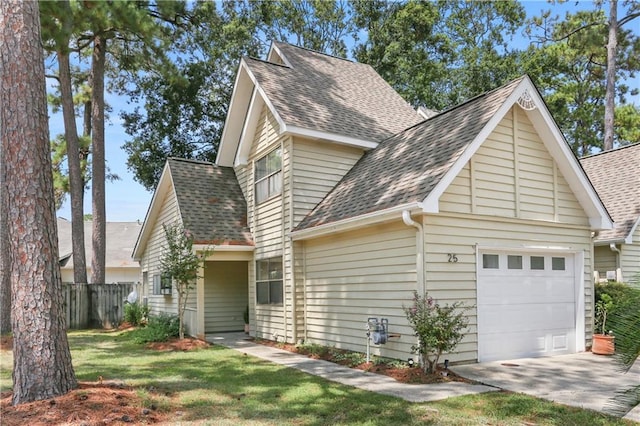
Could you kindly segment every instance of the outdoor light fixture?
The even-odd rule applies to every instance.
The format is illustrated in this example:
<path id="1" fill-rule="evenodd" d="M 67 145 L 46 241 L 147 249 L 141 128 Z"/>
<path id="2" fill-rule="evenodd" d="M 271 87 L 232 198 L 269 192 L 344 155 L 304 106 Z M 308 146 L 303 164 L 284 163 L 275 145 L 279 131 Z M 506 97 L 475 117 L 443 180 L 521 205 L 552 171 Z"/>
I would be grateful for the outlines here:
<path id="1" fill-rule="evenodd" d="M 407 362 L 408 362 L 409 367 L 413 367 L 414 366 L 414 362 L 413 358 L 408 358 Z"/>

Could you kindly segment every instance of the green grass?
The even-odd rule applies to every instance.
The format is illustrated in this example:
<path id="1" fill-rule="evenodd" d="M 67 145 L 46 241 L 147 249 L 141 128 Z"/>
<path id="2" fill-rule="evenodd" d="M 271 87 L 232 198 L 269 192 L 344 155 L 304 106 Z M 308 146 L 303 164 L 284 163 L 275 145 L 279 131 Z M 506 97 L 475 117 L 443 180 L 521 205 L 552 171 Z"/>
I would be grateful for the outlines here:
<path id="1" fill-rule="evenodd" d="M 344 386 L 217 346 L 193 352 L 155 352 L 133 342 L 132 332 L 75 331 L 68 333 L 76 375 L 80 381 L 97 381 L 100 375 L 106 380 L 122 381 L 129 385 L 136 387 L 146 406 L 154 405 L 171 413 L 182 412 L 173 420 L 182 424 L 307 425 L 491 425 L 520 425 L 524 424 L 551 425 L 619 425 L 631 423 L 587 410 L 567 407 L 524 395 L 502 392 L 497 392 L 453 398 L 438 402 L 417 404 Z M 10 390 L 12 361 L 11 352 L 2 352 L 0 356 L 0 391 Z"/>

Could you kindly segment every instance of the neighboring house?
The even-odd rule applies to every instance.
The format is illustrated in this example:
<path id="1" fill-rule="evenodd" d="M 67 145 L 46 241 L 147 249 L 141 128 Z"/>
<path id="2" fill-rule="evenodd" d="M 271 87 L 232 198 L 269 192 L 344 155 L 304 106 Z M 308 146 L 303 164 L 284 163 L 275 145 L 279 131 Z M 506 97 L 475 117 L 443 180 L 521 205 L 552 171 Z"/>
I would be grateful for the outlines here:
<path id="1" fill-rule="evenodd" d="M 216 164 L 171 159 L 167 162 L 133 255 L 141 263 L 147 296 L 154 312 L 175 311 L 176 295 L 163 295 L 157 255 L 163 243 L 162 224 L 181 220 L 185 227 L 202 226 L 195 242 L 213 249 L 191 306 L 190 334 L 202 336 L 213 331 L 241 330 L 242 303 L 248 300 L 252 336 L 290 342 L 304 341 L 360 351 L 367 349 L 366 324 L 369 317 L 388 318 L 390 333 L 400 335 L 373 349 L 376 355 L 407 359 L 416 340 L 403 312 L 416 291 L 427 292 L 441 303 L 465 302 L 470 328 L 454 354 L 446 356 L 453 362 L 472 362 L 583 351 L 590 342 L 593 327 L 592 232 L 612 228 L 612 221 L 532 83 L 526 76 L 444 112 L 421 115 L 411 108 L 371 67 L 281 43 L 273 43 L 267 62 L 248 58 L 241 60 Z"/>
<path id="2" fill-rule="evenodd" d="M 621 282 L 628 282 L 638 278 L 640 271 L 640 143 L 586 157 L 580 160 L 582 165 L 607 209 L 615 222 L 614 229 L 599 232 L 594 239 L 594 264 L 600 278 L 614 279 Z"/>
<path id="3" fill-rule="evenodd" d="M 131 258 L 131 254 L 142 225 L 138 222 L 107 222 L 106 231 L 105 283 L 135 283 L 140 281 L 140 265 Z M 62 282 L 74 282 L 72 247 L 71 222 L 62 218 L 57 218 L 59 252 Z M 92 232 L 92 221 L 85 221 L 84 224 L 86 264 L 87 268 L 87 279 L 91 280 Z"/>

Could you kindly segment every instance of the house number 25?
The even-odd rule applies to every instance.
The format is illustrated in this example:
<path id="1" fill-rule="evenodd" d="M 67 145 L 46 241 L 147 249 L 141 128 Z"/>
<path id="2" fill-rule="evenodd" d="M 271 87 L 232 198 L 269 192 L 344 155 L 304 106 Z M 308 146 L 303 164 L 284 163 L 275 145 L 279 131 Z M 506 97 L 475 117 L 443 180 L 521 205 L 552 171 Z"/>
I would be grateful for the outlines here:
<path id="1" fill-rule="evenodd" d="M 458 262 L 458 258 L 456 254 L 452 253 L 449 253 L 448 256 L 448 262 L 450 263 L 454 263 Z"/>

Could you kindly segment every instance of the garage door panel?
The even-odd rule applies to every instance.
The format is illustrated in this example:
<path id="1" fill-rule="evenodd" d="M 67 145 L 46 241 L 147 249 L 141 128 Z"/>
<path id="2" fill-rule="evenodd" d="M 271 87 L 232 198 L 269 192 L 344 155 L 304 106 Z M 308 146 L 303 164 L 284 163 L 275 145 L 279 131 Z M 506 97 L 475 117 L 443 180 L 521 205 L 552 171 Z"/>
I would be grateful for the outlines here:
<path id="1" fill-rule="evenodd" d="M 478 268 L 478 283 L 477 294 L 478 312 L 479 360 L 483 361 L 552 355 L 574 352 L 576 319 L 575 302 L 575 281 L 572 255 L 551 253 L 514 252 L 481 252 Z M 488 261 L 482 255 L 486 253 L 490 253 Z"/>
<path id="2" fill-rule="evenodd" d="M 543 279 L 518 281 L 503 277 L 486 277 L 486 283 L 482 286 L 478 292 L 478 304 L 502 304 L 503 300 L 508 300 L 510 304 L 533 303 L 548 303 L 549 301 L 567 303 L 574 303 L 574 297 L 573 290 L 574 286 L 572 280 L 568 279 L 561 280 L 555 279 L 544 282 Z"/>
<path id="3" fill-rule="evenodd" d="M 543 304 L 507 305 L 486 305 L 478 316 L 478 325 L 480 329 L 485 330 L 487 334 L 494 332 L 508 332 L 538 330 L 551 330 L 555 328 L 573 328 L 575 320 L 575 312 L 573 307 L 563 303 Z"/>
<path id="4" fill-rule="evenodd" d="M 567 354 L 572 352 L 570 342 L 574 337 L 573 331 L 569 329 L 557 330 L 556 333 L 538 334 L 536 335 L 517 332 L 510 333 L 490 334 L 483 336 L 482 344 L 483 361 L 499 360 Z"/>

